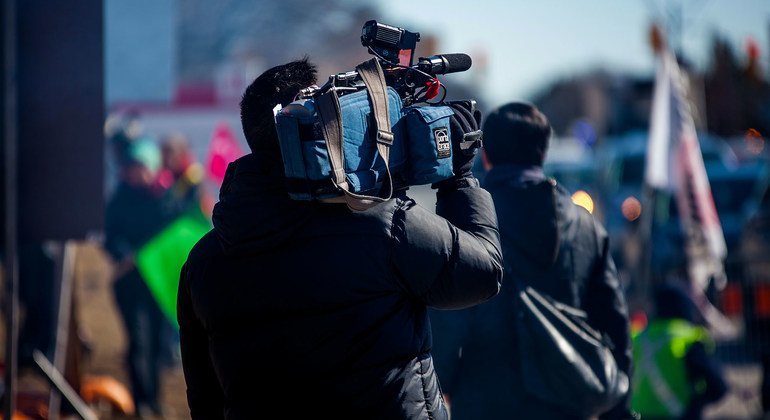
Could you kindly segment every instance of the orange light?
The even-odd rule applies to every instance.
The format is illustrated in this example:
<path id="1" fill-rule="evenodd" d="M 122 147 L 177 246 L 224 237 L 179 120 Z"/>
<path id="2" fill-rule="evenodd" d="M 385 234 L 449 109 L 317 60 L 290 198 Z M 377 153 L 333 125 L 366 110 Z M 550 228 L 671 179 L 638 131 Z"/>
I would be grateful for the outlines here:
<path id="1" fill-rule="evenodd" d="M 755 155 L 759 155 L 764 150 L 765 144 L 764 138 L 760 132 L 753 128 L 751 128 L 746 131 L 744 138 L 747 150 L 751 153 Z"/>
<path id="2" fill-rule="evenodd" d="M 624 217 L 629 221 L 633 221 L 639 218 L 641 214 L 641 204 L 638 199 L 632 196 L 626 198 L 623 202 L 621 206 L 621 211 Z"/>
<path id="3" fill-rule="evenodd" d="M 590 195 L 586 192 L 582 190 L 578 190 L 571 196 L 573 203 L 586 209 L 590 213 L 592 214 L 594 209 L 594 204 L 592 199 Z"/>

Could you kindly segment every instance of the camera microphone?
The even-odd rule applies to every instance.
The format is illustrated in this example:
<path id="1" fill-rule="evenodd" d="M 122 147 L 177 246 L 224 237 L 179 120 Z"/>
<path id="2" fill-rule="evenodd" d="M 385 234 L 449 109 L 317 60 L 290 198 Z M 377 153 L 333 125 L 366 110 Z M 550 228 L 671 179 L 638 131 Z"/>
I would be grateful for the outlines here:
<path id="1" fill-rule="evenodd" d="M 466 71 L 471 67 L 472 63 L 471 57 L 469 55 L 462 53 L 455 53 L 451 54 L 436 55 L 429 57 L 421 57 L 415 67 L 420 70 L 433 75 L 454 73 Z"/>

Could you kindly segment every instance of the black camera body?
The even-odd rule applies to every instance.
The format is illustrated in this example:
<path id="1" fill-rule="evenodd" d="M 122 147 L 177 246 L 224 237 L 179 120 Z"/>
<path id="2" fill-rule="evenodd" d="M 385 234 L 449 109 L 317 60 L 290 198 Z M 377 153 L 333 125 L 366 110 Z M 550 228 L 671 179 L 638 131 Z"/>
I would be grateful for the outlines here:
<path id="1" fill-rule="evenodd" d="M 405 106 L 428 101 L 437 95 L 440 88 L 445 88 L 438 82 L 437 75 L 466 71 L 471 67 L 472 62 L 469 56 L 461 53 L 419 57 L 417 64 L 413 64 L 414 51 L 421 34 L 401 28 L 380 23 L 372 19 L 365 23 L 362 29 L 361 42 L 380 62 L 383 69 L 386 84 L 397 91 Z M 357 71 L 349 71 L 330 76 L 329 81 L 321 87 L 309 87 L 300 91 L 297 99 L 306 99 L 316 96 L 334 88 L 340 96 L 366 88 Z"/>

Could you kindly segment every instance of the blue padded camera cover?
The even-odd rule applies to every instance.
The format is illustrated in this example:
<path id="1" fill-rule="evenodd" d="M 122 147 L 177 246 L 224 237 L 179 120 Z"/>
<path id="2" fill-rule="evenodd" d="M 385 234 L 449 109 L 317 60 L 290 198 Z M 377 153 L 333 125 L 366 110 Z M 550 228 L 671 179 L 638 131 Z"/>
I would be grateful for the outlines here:
<path id="1" fill-rule="evenodd" d="M 306 200 L 330 198 L 340 195 L 330 180 L 330 166 L 326 144 L 322 133 L 320 119 L 313 98 L 292 102 L 276 115 L 276 125 L 289 193 L 293 199 Z M 384 162 L 377 151 L 375 140 L 375 126 L 368 94 L 366 89 L 339 97 L 339 103 L 342 122 L 344 161 L 345 173 L 353 193 L 368 193 L 379 189 L 386 173 Z M 402 114 L 402 102 L 395 90 L 387 87 L 389 113 L 394 140 L 390 148 L 390 156 L 389 161 L 391 173 L 395 176 L 405 169 L 406 160 L 405 139 L 401 118 Z"/>
<path id="2" fill-rule="evenodd" d="M 413 186 L 438 182 L 453 176 L 451 136 L 450 129 L 450 118 L 454 113 L 448 106 L 438 105 L 425 105 L 405 108 L 406 122 L 406 128 L 408 132 L 408 154 L 409 158 L 408 183 Z"/>

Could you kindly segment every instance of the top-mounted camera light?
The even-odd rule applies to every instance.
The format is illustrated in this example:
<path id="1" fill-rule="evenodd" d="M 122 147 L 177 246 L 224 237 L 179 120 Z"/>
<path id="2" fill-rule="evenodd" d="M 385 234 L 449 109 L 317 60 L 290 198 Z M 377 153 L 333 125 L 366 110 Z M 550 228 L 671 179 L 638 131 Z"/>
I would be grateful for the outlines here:
<path id="1" fill-rule="evenodd" d="M 404 29 L 380 23 L 375 20 L 370 20 L 365 23 L 362 30 L 361 41 L 363 46 L 367 47 L 387 61 L 405 66 L 412 66 L 414 52 L 417 43 L 420 39 L 420 33 L 410 32 Z"/>

